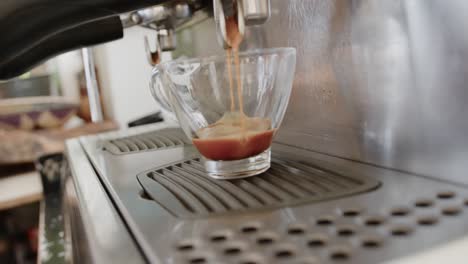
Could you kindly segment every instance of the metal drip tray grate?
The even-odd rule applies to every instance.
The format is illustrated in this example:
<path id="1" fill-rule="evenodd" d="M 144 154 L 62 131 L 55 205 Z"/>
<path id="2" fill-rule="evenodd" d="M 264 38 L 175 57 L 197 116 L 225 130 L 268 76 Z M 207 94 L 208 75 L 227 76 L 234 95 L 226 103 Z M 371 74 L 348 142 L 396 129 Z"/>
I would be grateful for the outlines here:
<path id="1" fill-rule="evenodd" d="M 210 214 L 223 213 L 234 211 L 244 211 L 257 209 L 281 207 L 308 202 L 320 201 L 368 191 L 378 187 L 379 182 L 369 177 L 344 175 L 310 166 L 302 163 L 278 160 L 274 160 L 270 169 L 259 176 L 243 179 L 228 181 L 213 180 L 207 176 L 202 165 L 197 158 L 139 174 L 137 178 L 149 198 L 157 202 L 173 214 L 180 217 L 198 217 Z"/>
<path id="2" fill-rule="evenodd" d="M 174 147 L 182 146 L 186 144 L 191 144 L 187 141 L 186 137 L 180 129 L 163 129 L 157 131 L 135 135 L 131 136 L 108 140 L 104 142 L 104 149 L 115 155 L 132 153 L 148 151 L 153 150 L 159 150 Z"/>

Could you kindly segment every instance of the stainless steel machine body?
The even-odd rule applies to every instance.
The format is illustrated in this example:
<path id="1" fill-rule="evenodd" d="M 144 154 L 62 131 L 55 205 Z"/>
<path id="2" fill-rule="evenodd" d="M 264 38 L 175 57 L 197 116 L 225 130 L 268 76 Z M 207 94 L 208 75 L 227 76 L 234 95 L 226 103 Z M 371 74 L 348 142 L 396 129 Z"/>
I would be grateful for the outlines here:
<path id="1" fill-rule="evenodd" d="M 464 0 L 356 0 L 352 1 L 290 0 L 271 0 L 271 18 L 261 27 L 246 28 L 244 48 L 295 46 L 298 52 L 295 82 L 288 110 L 272 150 L 276 161 L 269 173 L 243 181 L 211 182 L 197 168 L 197 151 L 173 130 L 160 126 L 151 126 L 71 140 L 67 145 L 72 176 L 67 180 L 67 204 L 80 216 L 74 218 L 70 233 L 82 243 L 73 253 L 74 258 L 101 263 L 379 263 L 440 245 L 468 234 L 468 196 L 465 155 L 468 149 L 468 122 L 464 121 L 464 113 L 468 111 L 465 66 L 468 43 L 463 31 L 468 21 L 465 16 L 468 5 Z M 216 40 L 215 22 L 208 18 L 177 30 L 177 49 L 174 55 L 202 56 L 222 51 Z"/>
<path id="2" fill-rule="evenodd" d="M 419 174 L 466 182 L 465 171 L 467 166 L 464 158 L 468 147 L 468 122 L 462 121 L 468 111 L 466 90 L 467 74 L 468 39 L 463 32 L 468 24 L 465 14 L 468 9 L 468 2 L 461 0 L 418 0 L 414 1 L 396 0 L 373 1 L 369 0 L 337 1 L 303 0 L 271 0 L 271 17 L 262 27 L 246 28 L 244 49 L 288 46 L 297 47 L 296 76 L 289 106 L 277 141 L 282 143 L 341 157 Z M 212 20 L 207 20 L 192 27 L 178 32 L 179 54 L 190 56 L 205 56 L 215 51 L 222 52 L 215 40 L 211 42 L 205 41 L 216 37 Z"/>

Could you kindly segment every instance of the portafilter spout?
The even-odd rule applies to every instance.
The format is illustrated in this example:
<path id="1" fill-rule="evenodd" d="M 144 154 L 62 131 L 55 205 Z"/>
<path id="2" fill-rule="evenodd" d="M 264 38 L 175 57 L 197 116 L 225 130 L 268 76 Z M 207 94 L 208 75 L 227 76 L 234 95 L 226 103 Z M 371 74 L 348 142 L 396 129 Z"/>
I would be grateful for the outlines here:
<path id="1" fill-rule="evenodd" d="M 228 35 L 227 24 L 227 18 L 235 18 L 240 36 L 243 37 L 245 30 L 245 26 L 251 26 L 264 24 L 270 16 L 270 0 L 213 0 L 214 15 L 218 39 L 218 40 L 225 49 L 233 47 Z"/>

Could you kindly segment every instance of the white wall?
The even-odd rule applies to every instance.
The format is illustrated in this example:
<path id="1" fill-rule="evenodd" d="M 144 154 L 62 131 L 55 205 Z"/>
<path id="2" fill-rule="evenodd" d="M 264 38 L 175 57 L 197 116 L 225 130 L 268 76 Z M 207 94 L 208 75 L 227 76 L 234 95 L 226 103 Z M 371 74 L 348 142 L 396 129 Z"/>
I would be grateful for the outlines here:
<path id="1" fill-rule="evenodd" d="M 55 65 L 54 67 L 58 74 L 58 76 L 61 86 L 61 90 L 64 97 L 77 101 L 79 101 L 80 97 L 79 90 L 78 74 L 83 68 L 82 59 L 81 54 L 79 50 L 75 51 L 71 51 L 58 56 L 54 59 L 47 62 Z"/>
<path id="2" fill-rule="evenodd" d="M 144 44 L 143 39 L 146 34 L 150 40 L 155 38 L 155 31 L 138 27 L 126 29 L 124 33 L 124 38 L 107 44 L 97 46 L 94 50 L 100 78 L 102 95 L 105 106 L 106 113 L 113 119 L 117 121 L 122 128 L 126 126 L 129 121 L 159 110 L 159 107 L 152 97 L 149 90 L 149 83 L 151 72 L 151 67 L 146 59 Z M 170 59 L 170 54 L 163 54 L 162 60 L 166 60 Z"/>

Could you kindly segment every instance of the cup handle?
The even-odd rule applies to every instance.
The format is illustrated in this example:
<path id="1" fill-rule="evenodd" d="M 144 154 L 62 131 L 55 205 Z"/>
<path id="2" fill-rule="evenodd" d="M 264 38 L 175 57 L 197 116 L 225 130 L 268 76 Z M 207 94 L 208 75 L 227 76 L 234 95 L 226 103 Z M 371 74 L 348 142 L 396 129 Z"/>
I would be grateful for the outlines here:
<path id="1" fill-rule="evenodd" d="M 157 66 L 153 68 L 150 83 L 150 90 L 152 95 L 156 101 L 160 104 L 162 108 L 169 112 L 173 112 L 171 107 L 168 101 L 168 98 L 165 90 L 164 85 L 160 71 Z"/>

